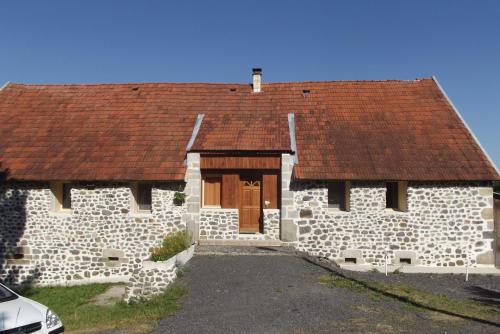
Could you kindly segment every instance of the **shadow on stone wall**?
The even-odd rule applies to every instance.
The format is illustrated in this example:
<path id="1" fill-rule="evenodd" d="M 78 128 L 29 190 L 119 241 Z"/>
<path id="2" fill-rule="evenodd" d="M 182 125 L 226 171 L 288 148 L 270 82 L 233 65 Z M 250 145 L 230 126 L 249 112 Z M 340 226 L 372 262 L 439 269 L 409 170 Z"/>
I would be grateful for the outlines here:
<path id="1" fill-rule="evenodd" d="M 17 251 L 18 244 L 24 233 L 26 226 L 26 212 L 27 192 L 22 188 L 17 185 L 13 187 L 9 187 L 7 182 L 9 170 L 2 170 L 0 165 L 0 280 L 9 285 L 16 283 L 21 271 L 25 271 L 21 267 L 8 270 L 7 265 L 8 261 L 18 262 L 22 260 L 23 255 Z M 33 274 L 24 275 L 27 284 L 38 276 L 37 271 L 32 268 L 28 272 Z"/>
<path id="2" fill-rule="evenodd" d="M 494 234 L 495 240 L 494 238 L 495 247 L 494 245 L 495 255 L 495 264 L 497 268 L 500 268 L 500 195 L 495 194 L 493 199 L 494 203 Z"/>

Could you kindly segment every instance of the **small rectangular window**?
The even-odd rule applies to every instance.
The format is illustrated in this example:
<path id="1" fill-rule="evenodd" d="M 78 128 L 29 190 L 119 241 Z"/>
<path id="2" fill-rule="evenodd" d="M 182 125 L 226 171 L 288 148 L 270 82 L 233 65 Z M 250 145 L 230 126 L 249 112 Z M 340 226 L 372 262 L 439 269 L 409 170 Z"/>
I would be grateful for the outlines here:
<path id="1" fill-rule="evenodd" d="M 386 208 L 396 209 L 395 210 L 399 209 L 398 204 L 398 189 L 397 182 L 387 182 L 386 187 Z"/>
<path id="2" fill-rule="evenodd" d="M 68 210 L 72 208 L 71 203 L 71 185 L 68 183 L 63 183 L 62 188 L 62 208 Z"/>
<path id="3" fill-rule="evenodd" d="M 386 208 L 401 211 L 406 211 L 406 204 L 407 186 L 406 182 L 401 181 L 399 182 L 386 182 Z"/>
<path id="4" fill-rule="evenodd" d="M 152 208 L 152 184 L 146 183 L 136 183 L 133 188 L 133 195 L 135 202 L 136 212 L 150 212 Z"/>
<path id="5" fill-rule="evenodd" d="M 345 211 L 349 211 L 349 186 L 348 182 L 329 182 L 328 187 L 328 207 L 331 208 L 340 210 Z"/>
<path id="6" fill-rule="evenodd" d="M 203 179 L 203 207 L 221 207 L 221 192 L 222 176 L 205 176 Z"/>
<path id="7" fill-rule="evenodd" d="M 54 207 L 55 211 L 68 211 L 72 209 L 71 190 L 74 186 L 70 183 L 66 182 L 55 182 L 51 184 L 51 189 L 54 199 Z"/>

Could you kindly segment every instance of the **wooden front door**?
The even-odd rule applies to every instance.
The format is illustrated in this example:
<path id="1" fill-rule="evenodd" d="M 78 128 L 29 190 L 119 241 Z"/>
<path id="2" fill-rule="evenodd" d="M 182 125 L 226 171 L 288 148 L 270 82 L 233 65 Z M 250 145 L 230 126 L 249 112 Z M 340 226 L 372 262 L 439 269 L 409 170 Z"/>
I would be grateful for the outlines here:
<path id="1" fill-rule="evenodd" d="M 240 182 L 240 203 L 239 218 L 240 232 L 247 233 L 255 233 L 260 231 L 261 221 L 261 180 L 259 177 L 243 176 L 242 174 Z"/>

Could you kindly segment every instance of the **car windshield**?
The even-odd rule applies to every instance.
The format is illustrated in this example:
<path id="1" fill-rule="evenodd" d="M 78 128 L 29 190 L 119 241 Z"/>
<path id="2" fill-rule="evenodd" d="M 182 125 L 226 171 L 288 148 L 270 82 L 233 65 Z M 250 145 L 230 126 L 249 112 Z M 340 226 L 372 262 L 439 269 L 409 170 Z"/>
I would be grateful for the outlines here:
<path id="1" fill-rule="evenodd" d="M 0 284 L 0 303 L 7 301 L 12 300 L 17 298 L 17 295 L 14 294 L 3 286 L 3 285 Z"/>

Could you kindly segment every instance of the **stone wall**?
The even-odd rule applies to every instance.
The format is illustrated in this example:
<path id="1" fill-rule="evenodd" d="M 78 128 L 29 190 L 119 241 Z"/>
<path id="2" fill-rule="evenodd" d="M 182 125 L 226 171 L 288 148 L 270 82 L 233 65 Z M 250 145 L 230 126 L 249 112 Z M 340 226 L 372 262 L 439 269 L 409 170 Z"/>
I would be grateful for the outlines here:
<path id="1" fill-rule="evenodd" d="M 233 240 L 238 239 L 239 233 L 239 220 L 238 209 L 207 208 L 200 209 L 200 217 L 199 238 L 204 239 Z"/>
<path id="2" fill-rule="evenodd" d="M 175 279 L 178 269 L 176 265 L 175 256 L 167 261 L 158 262 L 148 261 L 144 261 L 142 267 L 135 269 L 127 284 L 126 291 L 125 301 L 130 302 L 135 300 L 148 299 L 154 295 L 162 293 Z"/>
<path id="3" fill-rule="evenodd" d="M 280 209 L 263 209 L 263 232 L 269 239 L 276 240 L 280 239 Z"/>
<path id="4" fill-rule="evenodd" d="M 200 226 L 199 228 L 200 234 L 199 238 L 205 240 L 275 240 L 279 240 L 280 216 L 280 209 L 263 209 L 263 229 L 262 233 L 239 233 L 239 209 L 213 208 L 202 208 L 200 211 Z"/>
<path id="5" fill-rule="evenodd" d="M 470 264 L 492 264 L 493 221 L 492 212 L 492 189 L 484 184 L 468 183 L 443 184 L 433 183 L 408 183 L 408 212 L 399 212 L 385 208 L 385 183 L 352 182 L 350 194 L 350 212 L 328 209 L 327 184 L 323 182 L 309 182 L 303 183 L 293 182 L 290 187 L 293 192 L 294 202 L 299 217 L 294 220 L 298 226 L 298 249 L 319 256 L 339 260 L 360 254 L 365 263 L 380 265 L 384 263 L 384 252 L 387 247 L 391 263 L 398 263 L 398 256 L 404 254 L 409 257 L 414 256 L 417 264 L 432 266 L 464 266 L 468 258 Z"/>
<path id="6" fill-rule="evenodd" d="M 129 186 L 124 183 L 109 184 L 92 186 L 76 185 L 72 190 L 72 211 L 68 213 L 53 211 L 53 196 L 48 184 L 36 183 L 3 183 L 0 187 L 0 279 L 10 284 L 17 284 L 29 281 L 42 285 L 49 284 L 69 284 L 81 282 L 126 280 L 141 263 L 151 255 L 149 249 L 159 244 L 166 234 L 186 227 L 182 219 L 186 210 L 185 205 L 177 206 L 172 203 L 175 191 L 182 190 L 184 184 L 174 183 L 156 184 L 152 191 L 152 207 L 151 214 L 137 214 L 132 212 L 132 194 Z"/>
<path id="7" fill-rule="evenodd" d="M 186 202 L 186 212 L 184 218 L 188 231 L 192 237 L 194 242 L 198 241 L 199 233 L 200 207 L 201 199 L 201 182 L 200 159 L 200 153 L 187 153 L 186 163 L 187 167 L 185 176 L 186 188 L 185 186 Z"/>
<path id="8" fill-rule="evenodd" d="M 494 225 L 496 250 L 495 255 L 495 263 L 496 267 L 500 268 L 500 196 L 497 196 L 499 197 L 494 199 Z"/>
<path id="9" fill-rule="evenodd" d="M 294 201 L 294 194 L 291 188 L 294 162 L 294 157 L 290 154 L 282 154 L 281 159 L 281 211 L 280 234 L 280 240 L 287 242 L 295 242 L 297 239 L 297 228 L 296 219 L 298 216 L 297 208 Z"/>

